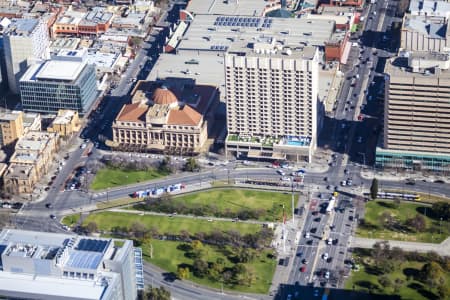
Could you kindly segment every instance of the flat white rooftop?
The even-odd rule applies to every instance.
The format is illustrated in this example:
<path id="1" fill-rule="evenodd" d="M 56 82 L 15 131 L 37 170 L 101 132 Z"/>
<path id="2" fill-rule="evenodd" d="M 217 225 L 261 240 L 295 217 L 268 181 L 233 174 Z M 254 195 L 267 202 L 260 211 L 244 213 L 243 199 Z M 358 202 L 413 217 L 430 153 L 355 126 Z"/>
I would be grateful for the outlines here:
<path id="1" fill-rule="evenodd" d="M 325 42 L 329 41 L 334 31 L 335 26 L 335 22 L 331 20 L 310 20 L 306 18 L 273 18 L 251 17 L 221 16 L 209 15 L 199 15 L 194 19 L 181 40 L 177 48 L 178 51 L 205 51 L 224 52 L 236 41 L 241 41 L 254 42 L 261 38 L 271 37 L 275 37 L 280 40 L 284 40 L 286 45 L 297 46 L 304 46 L 308 45 L 319 46 L 324 46 Z"/>
<path id="2" fill-rule="evenodd" d="M 223 86 L 225 81 L 224 78 L 224 68 L 223 64 L 224 60 L 223 56 L 211 55 L 205 54 L 189 53 L 171 54 L 163 53 L 156 62 L 146 80 L 155 81 L 158 79 L 173 78 L 191 78 L 195 79 L 197 84 L 213 85 L 219 87 L 222 97 L 224 94 Z"/>
<path id="3" fill-rule="evenodd" d="M 75 61 L 57 61 L 51 60 L 44 63 L 44 66 L 40 69 L 36 75 L 36 78 L 46 80 L 44 79 L 50 80 L 54 79 L 61 80 L 74 81 L 79 75 L 87 63 Z"/>
<path id="4" fill-rule="evenodd" d="M 0 295 L 12 297 L 28 295 L 34 298 L 39 299 L 83 299 L 87 300 L 102 299 L 102 295 L 107 286 L 102 286 L 99 282 L 90 280 L 79 280 L 29 274 L 5 272 L 0 272 Z"/>
<path id="5" fill-rule="evenodd" d="M 203 1 L 190 1 L 186 9 L 188 11 L 195 15 L 200 14 L 212 14 L 216 15 L 221 14 L 226 14 L 244 16 L 262 16 L 264 12 L 266 6 L 271 4 L 272 1 L 256 0 L 205 0 Z"/>

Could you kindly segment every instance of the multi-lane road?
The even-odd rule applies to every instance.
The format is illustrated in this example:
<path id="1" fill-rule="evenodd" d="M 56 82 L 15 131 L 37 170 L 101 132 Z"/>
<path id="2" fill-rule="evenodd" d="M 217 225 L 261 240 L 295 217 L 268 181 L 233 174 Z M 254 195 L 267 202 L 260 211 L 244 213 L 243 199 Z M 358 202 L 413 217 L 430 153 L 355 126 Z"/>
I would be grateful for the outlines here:
<path id="1" fill-rule="evenodd" d="M 294 260 L 294 266 L 289 278 L 289 283 L 339 285 L 334 279 L 338 277 L 338 270 L 343 269 L 349 239 L 353 233 L 357 212 L 352 197 L 368 190 L 371 181 L 360 176 L 362 165 L 373 162 L 373 150 L 377 142 L 377 136 L 374 128 L 380 125 L 380 115 L 377 90 L 382 87 L 382 78 L 376 78 L 377 66 L 379 58 L 389 56 L 389 51 L 376 48 L 374 35 L 363 34 L 362 42 L 357 46 L 358 59 L 354 62 L 354 68 L 347 72 L 339 97 L 333 118 L 326 120 L 330 135 L 325 137 L 330 148 L 335 151 L 335 156 L 329 158 L 330 167 L 326 172 L 320 173 L 307 172 L 305 179 L 305 189 L 312 187 L 311 201 L 307 203 L 305 224 L 302 230 Z M 183 173 L 159 180 L 97 192 L 69 191 L 62 190 L 65 181 L 76 165 L 85 163 L 88 158 L 83 157 L 83 149 L 77 149 L 71 152 L 65 166 L 55 180 L 45 201 L 28 203 L 15 218 L 16 226 L 26 229 L 49 231 L 63 231 L 58 219 L 66 214 L 80 212 L 84 208 L 102 202 L 125 197 L 137 190 L 170 185 L 175 183 L 196 184 L 217 180 L 253 178 L 279 178 L 275 170 L 270 168 L 236 169 L 234 165 L 214 167 L 198 173 Z M 128 79 L 139 77 L 143 68 L 149 68 L 156 59 L 155 54 L 164 38 L 163 34 L 152 37 L 152 44 L 145 44 L 117 86 L 105 100 L 102 116 L 99 120 L 93 119 L 85 132 L 86 137 L 90 137 L 95 143 L 101 135 L 108 136 L 109 127 L 122 104 L 128 101 L 128 94 L 133 84 Z M 146 266 L 146 281 L 170 288 L 174 297 L 180 299 L 236 299 L 234 295 L 219 294 L 215 291 L 192 286 L 183 282 L 166 282 L 160 270 Z M 376 4 L 368 6 L 364 31 L 369 32 L 384 32 L 392 20 L 396 2 L 379 0 Z M 353 180 L 353 187 L 338 188 L 339 193 L 337 207 L 343 208 L 327 215 L 321 207 L 326 206 L 333 190 L 341 181 L 349 178 Z M 408 190 L 422 191 L 450 196 L 450 187 L 442 184 L 418 181 L 414 186 L 408 186 Z M 401 190 L 406 188 L 405 182 L 397 181 L 388 181 L 380 179 L 380 184 L 383 188 Z M 325 278 L 325 272 L 316 273 L 323 270 L 330 270 L 330 278 Z M 329 246 L 323 238 L 331 238 L 333 242 Z M 150 52 L 153 60 L 146 61 L 146 57 Z M 57 215 L 56 221 L 49 218 L 50 214 Z M 366 117 L 360 122 L 358 117 L 362 113 Z M 322 259 L 325 252 L 331 260 Z M 95 148 L 93 158 L 97 156 Z M 304 265 L 304 273 L 300 268 Z M 45 206 L 51 204 L 50 208 Z"/>

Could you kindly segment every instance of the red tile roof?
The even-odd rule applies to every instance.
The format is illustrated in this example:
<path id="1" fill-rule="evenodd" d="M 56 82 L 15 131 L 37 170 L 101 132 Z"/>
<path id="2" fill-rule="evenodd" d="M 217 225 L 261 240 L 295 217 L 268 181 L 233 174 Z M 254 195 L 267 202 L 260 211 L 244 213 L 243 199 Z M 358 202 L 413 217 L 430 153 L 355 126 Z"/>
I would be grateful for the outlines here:
<path id="1" fill-rule="evenodd" d="M 128 104 L 124 105 L 122 109 L 116 118 L 116 120 L 120 121 L 137 122 L 144 122 L 145 120 L 145 115 L 148 109 L 148 106 L 144 104 L 138 103 L 134 103 L 132 104 Z"/>
<path id="2" fill-rule="evenodd" d="M 168 125 L 183 125 L 194 126 L 199 125 L 200 122 L 202 118 L 202 115 L 188 105 L 184 105 L 184 107 L 180 109 L 174 109 L 170 110 L 169 114 L 168 121 L 167 120 Z"/>

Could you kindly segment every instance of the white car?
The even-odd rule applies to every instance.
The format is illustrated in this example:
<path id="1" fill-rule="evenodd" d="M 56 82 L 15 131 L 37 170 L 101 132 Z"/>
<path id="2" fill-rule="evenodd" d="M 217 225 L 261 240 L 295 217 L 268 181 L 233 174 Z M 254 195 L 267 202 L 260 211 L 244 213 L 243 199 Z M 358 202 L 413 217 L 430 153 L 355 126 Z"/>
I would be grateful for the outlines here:
<path id="1" fill-rule="evenodd" d="M 305 238 L 310 238 L 310 234 L 308 231 L 305 235 Z"/>
<path id="2" fill-rule="evenodd" d="M 328 245 L 332 245 L 333 240 L 331 239 L 333 238 L 328 238 L 327 243 Z"/>
<path id="3" fill-rule="evenodd" d="M 341 181 L 341 186 L 346 186 L 346 181 L 344 180 L 345 181 Z"/>
<path id="4" fill-rule="evenodd" d="M 329 256 L 328 253 L 324 253 L 322 257 L 324 260 L 327 260 Z"/>
<path id="5" fill-rule="evenodd" d="M 330 272 L 328 271 L 324 273 L 326 274 L 324 275 L 325 279 L 329 279 L 330 277 Z"/>
<path id="6" fill-rule="evenodd" d="M 284 176 L 285 176 L 285 172 L 283 170 L 279 169 L 278 168 L 277 172 L 279 175 Z"/>
<path id="7" fill-rule="evenodd" d="M 362 139 L 363 140 L 361 136 L 360 135 L 357 139 L 358 144 L 359 143 L 362 143 Z"/>

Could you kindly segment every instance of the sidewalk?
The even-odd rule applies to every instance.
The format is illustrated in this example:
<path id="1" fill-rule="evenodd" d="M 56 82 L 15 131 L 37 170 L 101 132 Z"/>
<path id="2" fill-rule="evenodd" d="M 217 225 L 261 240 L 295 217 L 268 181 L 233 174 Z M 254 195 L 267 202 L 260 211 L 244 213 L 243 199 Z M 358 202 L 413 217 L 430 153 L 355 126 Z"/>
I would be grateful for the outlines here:
<path id="1" fill-rule="evenodd" d="M 425 252 L 433 251 L 443 256 L 450 255 L 450 237 L 449 237 L 440 244 L 428 243 L 408 242 L 392 240 L 388 240 L 390 247 L 397 247 L 401 248 L 406 251 L 410 251 Z M 372 239 L 368 238 L 352 237 L 350 247 L 357 248 L 373 248 L 374 243 L 385 241 L 384 239 Z"/>

